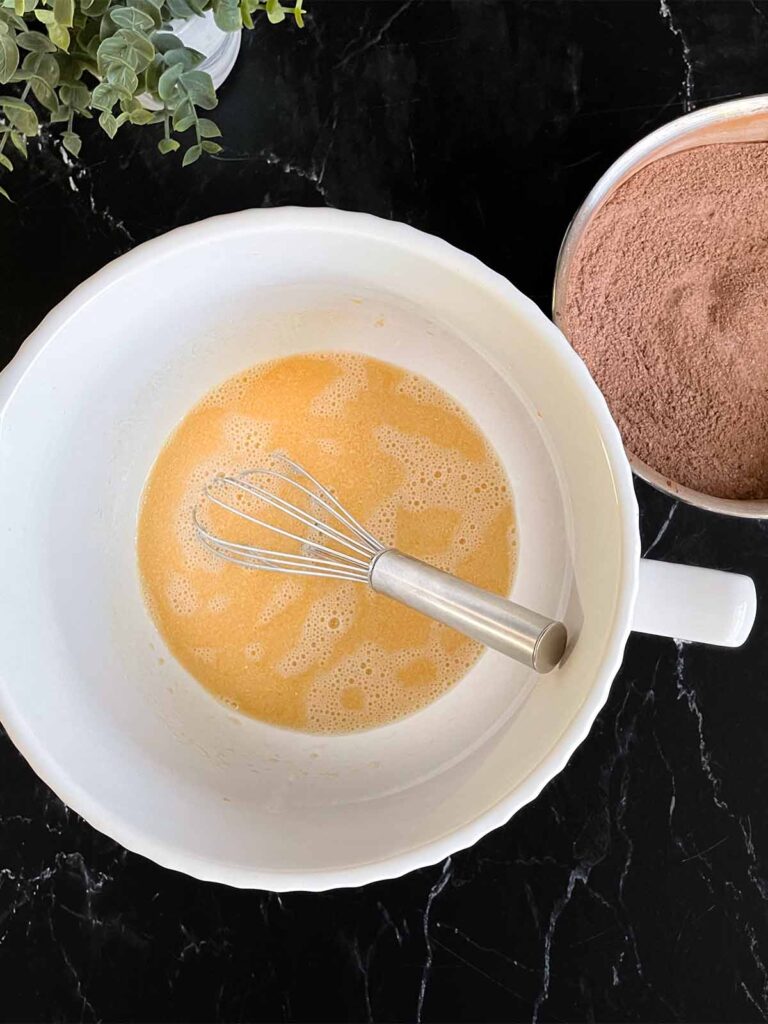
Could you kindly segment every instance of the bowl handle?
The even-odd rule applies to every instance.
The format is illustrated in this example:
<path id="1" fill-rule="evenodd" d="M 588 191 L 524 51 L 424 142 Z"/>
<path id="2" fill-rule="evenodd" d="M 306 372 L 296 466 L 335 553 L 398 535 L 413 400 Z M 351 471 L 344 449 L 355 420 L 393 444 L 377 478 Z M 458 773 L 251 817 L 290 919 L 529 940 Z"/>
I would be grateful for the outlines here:
<path id="1" fill-rule="evenodd" d="M 749 635 L 756 615 L 756 593 L 753 579 L 743 575 L 705 568 L 651 560 L 640 559 L 639 585 L 632 626 L 635 631 L 678 639 L 727 647 L 740 647 Z"/>

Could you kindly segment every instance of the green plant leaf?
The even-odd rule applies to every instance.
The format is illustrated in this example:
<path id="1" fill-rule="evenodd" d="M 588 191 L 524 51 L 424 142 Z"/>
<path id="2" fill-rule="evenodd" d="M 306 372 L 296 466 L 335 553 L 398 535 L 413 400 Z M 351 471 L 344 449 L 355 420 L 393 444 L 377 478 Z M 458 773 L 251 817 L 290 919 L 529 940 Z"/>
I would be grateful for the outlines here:
<path id="1" fill-rule="evenodd" d="M 68 53 L 70 42 L 70 34 L 68 28 L 55 23 L 50 23 L 47 27 L 49 37 L 56 47 Z"/>
<path id="2" fill-rule="evenodd" d="M 110 0 L 91 0 L 90 5 L 85 13 L 87 14 L 88 22 L 94 23 L 99 19 L 104 16 L 108 9 Z"/>
<path id="3" fill-rule="evenodd" d="M 18 31 L 22 32 L 26 30 L 27 26 L 23 18 L 18 16 L 10 9 L 13 5 L 12 3 L 4 8 L 0 7 L 0 19 L 5 27 L 6 35 L 12 27 Z"/>
<path id="4" fill-rule="evenodd" d="M 91 104 L 96 110 L 107 111 L 111 111 L 118 100 L 119 96 L 111 86 L 105 83 L 100 83 L 93 91 L 91 100 Z"/>
<path id="5" fill-rule="evenodd" d="M 196 12 L 187 0 L 166 0 L 167 7 L 173 19 L 182 19 L 186 20 L 195 16 Z"/>
<path id="6" fill-rule="evenodd" d="M 155 22 L 152 16 L 136 7 L 131 6 L 129 7 L 113 7 L 110 11 L 110 15 L 113 22 L 119 27 L 130 29 L 142 33 L 150 31 L 155 27 Z"/>
<path id="7" fill-rule="evenodd" d="M 14 5 L 15 14 L 20 17 L 25 13 L 25 5 L 24 0 L 15 0 Z"/>
<path id="8" fill-rule="evenodd" d="M 128 116 L 131 123 L 137 125 L 145 125 L 153 122 L 155 113 L 140 106 L 130 111 Z"/>
<path id="9" fill-rule="evenodd" d="M 61 107 L 55 89 L 48 92 L 40 85 L 38 91 L 35 95 L 39 103 L 49 111 L 48 119 L 50 123 L 56 123 L 64 120 L 69 116 L 65 109 Z"/>
<path id="10" fill-rule="evenodd" d="M 36 136 L 39 131 L 39 125 L 36 113 L 32 107 L 24 101 L 20 100 L 15 97 L 1 96 L 0 104 L 7 119 L 18 132 L 26 136 Z"/>
<path id="11" fill-rule="evenodd" d="M 266 9 L 267 17 L 270 23 L 275 24 L 282 22 L 286 18 L 286 13 L 279 0 L 266 0 Z"/>
<path id="12" fill-rule="evenodd" d="M 66 27 L 72 27 L 74 16 L 74 0 L 53 0 L 53 10 L 55 22 L 59 25 Z"/>
<path id="13" fill-rule="evenodd" d="M 34 13 L 35 18 L 40 22 L 46 25 L 52 24 L 54 20 L 53 12 L 46 9 L 37 9 Z"/>
<path id="14" fill-rule="evenodd" d="M 292 12 L 297 26 L 300 28 L 304 28 L 303 7 L 303 0 L 296 0 L 296 2 Z"/>
<path id="15" fill-rule="evenodd" d="M 58 111 L 59 105 L 54 89 L 48 85 L 45 81 L 37 77 L 28 78 L 34 98 L 44 107 L 52 113 Z"/>
<path id="16" fill-rule="evenodd" d="M 134 91 L 138 83 L 132 80 L 150 64 L 155 54 L 154 47 L 147 37 L 130 29 L 119 29 L 114 35 L 102 40 L 98 48 L 97 57 L 99 70 L 103 77 L 122 91 L 129 86 L 126 84 L 129 80 Z M 133 77 L 122 77 L 118 69 L 123 69 L 131 72 Z"/>
<path id="17" fill-rule="evenodd" d="M 7 191 L 1 186 L 0 187 L 0 196 L 4 197 L 6 200 L 12 203 L 13 201 Z"/>
<path id="18" fill-rule="evenodd" d="M 222 151 L 222 146 L 216 143 L 207 140 L 203 140 L 201 144 L 203 151 L 209 154 L 216 154 Z"/>
<path id="19" fill-rule="evenodd" d="M 173 127 L 175 132 L 182 133 L 188 130 L 196 122 L 196 116 L 194 110 L 185 103 L 183 107 L 174 113 L 173 118 Z"/>
<path id="20" fill-rule="evenodd" d="M 163 138 L 158 143 L 158 149 L 161 154 L 165 155 L 177 151 L 180 147 L 180 143 L 176 140 L 169 138 Z"/>
<path id="21" fill-rule="evenodd" d="M 186 167 L 198 160 L 202 153 L 202 145 L 194 145 L 185 152 L 182 162 L 182 167 Z"/>
<path id="22" fill-rule="evenodd" d="M 131 0 L 131 6 L 135 8 L 147 16 L 152 20 L 154 28 L 157 30 L 161 29 L 163 24 L 163 5 L 162 0 Z"/>
<path id="23" fill-rule="evenodd" d="M 138 55 L 139 62 L 137 70 L 142 70 L 148 66 L 155 56 L 155 50 L 153 44 L 146 35 L 131 29 L 126 28 L 119 31 L 117 35 L 125 40 L 126 45 Z"/>
<path id="24" fill-rule="evenodd" d="M 4 167 L 11 172 L 13 169 L 13 165 L 11 161 L 4 153 L 0 153 L 0 166 Z"/>
<path id="25" fill-rule="evenodd" d="M 183 48 L 184 44 L 177 36 L 170 32 L 155 32 L 151 38 L 157 53 L 164 54 L 171 50 L 179 48 Z"/>
<path id="26" fill-rule="evenodd" d="M 59 65 L 54 56 L 46 52 L 31 52 L 26 55 L 21 68 L 26 72 L 27 79 L 33 86 L 36 79 L 41 81 L 51 89 L 59 83 L 60 74 Z"/>
<path id="27" fill-rule="evenodd" d="M 38 78 L 51 88 L 58 85 L 60 76 L 59 66 L 56 59 L 51 53 L 43 52 L 30 52 L 25 57 L 22 67 L 26 74 L 28 82 Z"/>
<path id="28" fill-rule="evenodd" d="M 119 31 L 101 40 L 97 52 L 97 60 L 100 73 L 105 76 L 111 65 L 132 67 L 135 71 L 135 57 L 131 58 L 130 49 L 120 36 Z"/>
<path id="29" fill-rule="evenodd" d="M 19 62 L 19 50 L 14 40 L 7 33 L 0 36 L 0 84 L 6 84 L 16 72 Z"/>
<path id="30" fill-rule="evenodd" d="M 81 151 L 82 141 L 80 137 L 77 133 L 70 131 L 65 131 L 62 135 L 62 141 L 65 149 L 74 157 L 78 157 Z"/>
<path id="31" fill-rule="evenodd" d="M 199 135 L 203 138 L 207 138 L 209 139 L 221 137 L 222 133 L 216 124 L 212 121 L 206 118 L 200 118 L 198 124 Z"/>
<path id="32" fill-rule="evenodd" d="M 144 73 L 144 83 L 143 90 L 153 96 L 156 100 L 159 99 L 157 90 L 160 75 L 163 69 L 161 65 L 161 59 L 158 55 Z"/>
<path id="33" fill-rule="evenodd" d="M 85 112 L 91 103 L 91 92 L 82 82 L 75 82 L 73 83 L 65 83 L 60 86 L 59 91 L 60 98 L 62 103 L 80 113 Z"/>
<path id="34" fill-rule="evenodd" d="M 244 27 L 250 30 L 254 28 L 254 24 L 250 9 L 249 10 L 248 0 L 240 0 L 239 4 L 241 17 Z"/>
<path id="35" fill-rule="evenodd" d="M 191 101 L 196 106 L 208 110 L 214 109 L 217 104 L 217 99 L 210 74 L 197 70 L 192 70 L 184 73 L 181 79 L 181 84 Z"/>
<path id="36" fill-rule="evenodd" d="M 6 34 L 9 32 L 10 28 L 14 28 L 18 31 L 22 32 L 26 30 L 27 26 L 23 18 L 16 15 L 14 10 L 9 9 L 13 6 L 12 2 L 9 6 L 3 8 L 0 4 L 0 19 L 5 27 Z"/>
<path id="37" fill-rule="evenodd" d="M 16 35 L 16 42 L 18 46 L 27 51 L 49 53 L 55 52 L 56 48 L 47 36 L 41 32 L 35 31 L 26 31 Z"/>
<path id="38" fill-rule="evenodd" d="M 242 28 L 243 22 L 240 7 L 240 0 L 213 0 L 213 7 L 215 23 L 221 30 L 231 32 L 238 31 Z"/>
<path id="39" fill-rule="evenodd" d="M 131 67 L 112 65 L 107 73 L 107 81 L 110 86 L 123 97 L 129 98 L 133 96 L 137 90 L 138 86 L 138 77 Z"/>
<path id="40" fill-rule="evenodd" d="M 183 67 L 178 63 L 167 68 L 160 76 L 158 83 L 157 90 L 159 98 L 173 109 L 177 104 L 181 95 L 179 84 L 181 78 L 184 73 Z"/>
<path id="41" fill-rule="evenodd" d="M 12 143 L 19 153 L 26 159 L 28 155 L 26 140 L 24 136 L 15 130 L 11 130 L 10 135 Z"/>
<path id="42" fill-rule="evenodd" d="M 24 110 L 31 109 L 27 103 L 18 97 L 10 95 L 0 95 L 0 107 L 6 110 Z"/>
<path id="43" fill-rule="evenodd" d="M 184 70 L 191 70 L 199 64 L 204 59 L 203 54 L 183 46 L 179 46 L 167 51 L 164 55 L 165 62 L 169 67 L 174 64 L 180 64 Z"/>
<path id="44" fill-rule="evenodd" d="M 110 139 L 114 138 L 119 127 L 116 118 L 108 111 L 103 111 L 99 117 L 99 123 L 102 128 Z"/>

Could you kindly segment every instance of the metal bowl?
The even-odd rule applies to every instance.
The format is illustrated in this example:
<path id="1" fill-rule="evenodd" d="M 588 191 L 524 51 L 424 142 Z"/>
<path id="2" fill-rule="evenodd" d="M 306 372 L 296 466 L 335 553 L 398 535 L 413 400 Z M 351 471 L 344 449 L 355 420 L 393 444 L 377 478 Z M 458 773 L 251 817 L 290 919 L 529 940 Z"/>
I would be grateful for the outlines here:
<path id="1" fill-rule="evenodd" d="M 557 261 L 553 299 L 553 319 L 562 330 L 565 299 L 573 257 L 583 235 L 595 214 L 620 185 L 641 168 L 660 158 L 707 144 L 758 141 L 768 141 L 768 94 L 720 103 L 683 116 L 652 132 L 625 152 L 602 176 L 579 208 L 564 237 Z M 719 498 L 684 486 L 661 474 L 627 450 L 627 454 L 633 471 L 644 480 L 673 497 L 710 511 L 747 518 L 768 518 L 768 500 L 743 500 Z"/>

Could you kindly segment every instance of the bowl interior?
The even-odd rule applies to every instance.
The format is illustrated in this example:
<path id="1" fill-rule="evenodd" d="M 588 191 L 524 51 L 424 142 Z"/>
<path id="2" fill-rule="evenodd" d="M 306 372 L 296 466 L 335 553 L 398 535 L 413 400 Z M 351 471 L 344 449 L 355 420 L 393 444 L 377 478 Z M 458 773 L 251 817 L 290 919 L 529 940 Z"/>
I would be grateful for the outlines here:
<path id="1" fill-rule="evenodd" d="M 506 282 L 447 246 L 405 228 L 329 211 L 237 214 L 173 233 L 118 260 L 68 298 L 31 338 L 4 380 L 9 395 L 0 422 L 4 530 L 0 542 L 4 615 L 0 624 L 0 712 L 12 737 L 45 780 L 77 811 L 124 844 L 170 866 L 233 884 L 280 888 L 319 888 L 383 877 L 438 858 L 504 820 L 560 768 L 602 704 L 626 638 L 635 577 L 636 541 L 628 472 L 604 408 L 584 369 L 552 325 Z M 512 596 L 549 615 L 566 617 L 574 643 L 564 667 L 545 679 L 489 652 L 452 691 L 426 709 L 393 725 L 350 736 L 309 736 L 271 727 L 236 714 L 211 698 L 168 654 L 143 605 L 136 567 L 135 534 L 138 503 L 145 478 L 167 434 L 195 401 L 221 379 L 265 359 L 319 348 L 362 351 L 428 375 L 465 406 L 493 442 L 510 476 L 517 511 L 521 558 Z"/>

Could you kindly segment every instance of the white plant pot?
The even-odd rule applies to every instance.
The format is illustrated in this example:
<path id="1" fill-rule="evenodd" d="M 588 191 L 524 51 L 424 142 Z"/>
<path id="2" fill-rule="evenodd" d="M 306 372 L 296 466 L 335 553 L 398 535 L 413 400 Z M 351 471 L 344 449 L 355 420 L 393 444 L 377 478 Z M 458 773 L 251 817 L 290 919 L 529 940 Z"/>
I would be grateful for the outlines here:
<path id="1" fill-rule="evenodd" d="M 208 11 L 203 16 L 186 19 L 173 19 L 167 29 L 182 40 L 185 46 L 203 53 L 206 57 L 197 68 L 210 75 L 216 91 L 230 74 L 239 53 L 242 32 L 225 32 L 216 25 L 212 11 Z M 139 97 L 143 106 L 150 110 L 160 110 L 163 106 L 146 92 Z"/>

